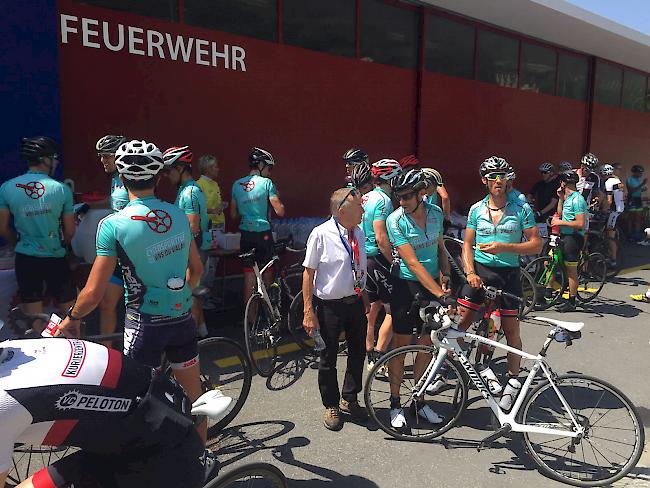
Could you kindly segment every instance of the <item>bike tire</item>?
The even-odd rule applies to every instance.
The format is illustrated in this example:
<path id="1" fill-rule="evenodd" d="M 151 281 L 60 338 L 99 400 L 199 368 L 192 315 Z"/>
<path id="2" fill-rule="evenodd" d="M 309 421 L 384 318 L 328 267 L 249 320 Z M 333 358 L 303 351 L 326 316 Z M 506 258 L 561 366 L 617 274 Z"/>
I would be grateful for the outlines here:
<path id="1" fill-rule="evenodd" d="M 519 307 L 519 318 L 522 319 L 534 309 L 537 302 L 537 289 L 533 277 L 524 269 L 520 269 L 520 276 L 522 287 L 522 300 Z"/>
<path id="2" fill-rule="evenodd" d="M 207 483 L 203 488 L 234 488 L 238 487 L 265 488 L 288 488 L 287 479 L 280 469 L 268 463 L 250 463 L 233 469 Z"/>
<path id="3" fill-rule="evenodd" d="M 314 348 L 314 343 L 303 327 L 304 309 L 303 293 L 300 290 L 292 300 L 289 310 L 288 323 L 288 328 L 291 335 L 300 348 L 307 353 L 311 354 L 315 353 Z"/>
<path id="4" fill-rule="evenodd" d="M 266 377 L 270 376 L 273 371 L 277 354 L 277 347 L 276 338 L 279 334 L 279 331 L 272 331 L 277 326 L 274 323 L 273 314 L 266 303 L 259 294 L 253 294 L 249 299 L 246 306 L 244 318 L 246 349 L 252 365 L 255 370 L 261 376 Z"/>
<path id="5" fill-rule="evenodd" d="M 18 445 L 15 445 L 12 456 L 12 464 L 8 471 L 8 475 L 6 480 L 7 486 L 16 486 L 42 469 L 47 467 L 66 456 L 77 451 L 77 448 L 65 446 Z"/>
<path id="6" fill-rule="evenodd" d="M 241 410 L 249 394 L 252 382 L 252 370 L 249 358 L 246 352 L 239 343 L 231 339 L 223 337 L 213 337 L 201 340 L 198 344 L 202 387 L 204 392 L 209 390 L 218 388 L 225 395 L 233 399 L 228 412 L 222 419 L 213 423 L 208 418 L 208 437 L 212 438 L 217 436 L 235 417 Z"/>
<path id="7" fill-rule="evenodd" d="M 611 384 L 596 378 L 580 374 L 572 374 L 555 377 L 554 382 L 579 422 L 584 426 L 588 425 L 588 432 L 575 446 L 569 437 L 562 436 L 552 439 L 553 435 L 524 432 L 523 437 L 525 448 L 542 473 L 552 479 L 575 486 L 590 487 L 608 485 L 623 477 L 633 469 L 641 456 L 645 440 L 643 424 L 636 408 L 624 394 Z M 552 384 L 546 379 L 532 390 L 523 404 L 519 420 L 523 424 L 549 426 L 554 411 L 563 409 Z M 617 436 L 617 440 L 611 439 L 614 447 L 622 449 L 624 445 L 632 446 L 629 455 L 618 454 L 611 448 L 604 448 L 602 443 L 608 439 L 596 436 L 596 424 L 606 418 L 609 424 L 600 425 L 598 433 L 605 429 L 610 429 L 609 435 Z M 577 474 L 587 475 L 600 473 L 604 476 L 589 480 L 571 476 L 566 472 L 569 466 L 588 466 Z M 605 470 L 600 461 L 608 459 L 602 452 L 617 454 L 617 462 L 612 464 L 612 470 Z M 609 427 L 613 421 L 624 421 L 621 408 L 627 412 L 631 428 Z M 560 412 L 560 420 L 555 428 L 565 428 L 571 425 L 570 417 L 565 413 Z M 564 445 L 552 444 L 566 439 L 568 457 L 564 461 L 561 457 Z M 578 457 L 593 454 L 597 466 L 589 465 L 586 459 L 579 461 Z M 596 386 L 601 390 L 593 392 L 578 391 L 589 384 Z M 544 449 L 549 449 L 548 459 L 542 459 Z M 632 445 L 624 441 L 633 436 L 635 441 Z M 535 443 L 533 436 L 538 436 L 543 442 Z M 596 416 L 599 407 L 605 412 Z M 593 412 L 589 413 L 584 411 L 591 408 L 593 402 Z M 614 417 L 607 417 L 611 411 L 615 412 Z M 576 452 L 570 453 L 569 443 Z M 590 447 L 585 447 L 583 443 L 588 443 Z M 619 457 L 626 462 L 618 462 Z M 604 400 L 607 393 L 609 398 Z"/>
<path id="8" fill-rule="evenodd" d="M 567 278 L 566 273 L 562 266 L 556 265 L 550 256 L 542 256 L 533 260 L 526 266 L 525 270 L 532 278 L 534 283 L 537 303 L 534 307 L 538 310 L 546 310 L 555 304 L 561 298 L 564 291 L 567 287 Z M 546 296 L 546 285 L 553 281 L 557 284 L 553 286 L 553 290 L 552 295 Z"/>
<path id="9" fill-rule="evenodd" d="M 602 289 L 607 278 L 607 263 L 604 255 L 596 252 L 588 255 L 587 260 L 579 264 L 578 273 L 578 284 L 577 297 L 579 301 L 586 303 L 591 301 L 596 298 Z"/>
<path id="10" fill-rule="evenodd" d="M 437 437 L 445 433 L 455 425 L 466 407 L 468 395 L 468 388 L 463 374 L 456 364 L 448 358 L 445 363 L 448 372 L 446 385 L 434 395 L 427 395 L 424 401 L 437 413 L 445 419 L 441 424 L 431 424 L 420 419 L 417 415 L 413 415 L 410 408 L 403 407 L 409 424 L 407 429 L 397 429 L 392 427 L 390 423 L 390 381 L 391 369 L 389 363 L 392 359 L 401 355 L 405 355 L 405 373 L 400 386 L 400 392 L 402 400 L 406 396 L 406 392 L 411 392 L 416 382 L 412 378 L 412 365 L 419 353 L 436 355 L 437 350 L 434 346 L 412 345 L 398 348 L 381 357 L 374 365 L 366 380 L 364 391 L 364 399 L 369 415 L 385 433 L 399 440 L 429 440 Z M 378 375 L 379 371 L 388 368 L 388 378 Z"/>

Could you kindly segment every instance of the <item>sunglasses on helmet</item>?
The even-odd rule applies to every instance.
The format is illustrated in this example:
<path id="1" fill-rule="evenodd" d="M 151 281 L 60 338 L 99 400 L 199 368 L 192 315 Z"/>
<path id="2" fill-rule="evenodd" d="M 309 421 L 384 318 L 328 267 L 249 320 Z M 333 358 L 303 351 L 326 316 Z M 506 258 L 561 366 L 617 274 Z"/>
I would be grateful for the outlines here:
<path id="1" fill-rule="evenodd" d="M 338 205 L 337 210 L 340 210 L 350 196 L 356 197 L 360 196 L 360 192 L 355 188 L 351 188 L 344 198 L 340 201 Z"/>

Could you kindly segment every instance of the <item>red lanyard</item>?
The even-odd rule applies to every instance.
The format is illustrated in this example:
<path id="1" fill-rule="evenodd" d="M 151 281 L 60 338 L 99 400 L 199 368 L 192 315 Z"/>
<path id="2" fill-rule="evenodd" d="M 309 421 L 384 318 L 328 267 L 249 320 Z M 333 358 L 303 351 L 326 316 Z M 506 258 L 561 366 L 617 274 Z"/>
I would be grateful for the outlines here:
<path id="1" fill-rule="evenodd" d="M 341 233 L 338 222 L 334 219 L 340 239 L 350 258 L 350 263 L 354 281 L 354 287 L 355 293 L 359 296 L 361 296 L 361 284 L 358 277 L 357 268 L 360 267 L 360 258 L 358 242 L 354 235 L 354 230 L 349 231 L 349 240 L 345 239 Z"/>

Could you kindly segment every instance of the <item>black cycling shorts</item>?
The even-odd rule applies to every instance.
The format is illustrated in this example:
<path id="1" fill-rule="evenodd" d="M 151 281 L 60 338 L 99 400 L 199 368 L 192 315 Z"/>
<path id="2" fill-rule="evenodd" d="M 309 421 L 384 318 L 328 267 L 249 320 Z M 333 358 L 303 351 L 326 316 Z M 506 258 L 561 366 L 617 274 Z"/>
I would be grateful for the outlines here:
<path id="1" fill-rule="evenodd" d="M 422 299 L 434 300 L 436 298 L 418 281 L 414 281 L 397 278 L 393 278 L 393 292 L 390 299 L 390 303 L 392 319 L 392 324 L 394 333 L 403 335 L 418 334 L 421 332 L 423 323 L 419 315 L 419 307 L 414 307 L 414 300 L 416 293 L 420 293 Z"/>
<path id="2" fill-rule="evenodd" d="M 579 260 L 580 253 L 584 244 L 584 237 L 578 234 L 563 234 L 560 241 L 561 244 L 561 248 L 564 260 L 567 265 L 576 265 Z"/>
<path id="3" fill-rule="evenodd" d="M 643 209 L 643 202 L 641 197 L 639 196 L 629 196 L 628 198 L 627 209 L 631 211 L 638 211 Z"/>
<path id="4" fill-rule="evenodd" d="M 73 283 L 68 263 L 65 258 L 38 257 L 15 253 L 15 272 L 22 303 L 31 303 L 43 301 L 45 289 L 57 303 L 66 303 L 74 300 L 76 296 L 76 289 Z"/>
<path id="5" fill-rule="evenodd" d="M 172 366 L 181 369 L 195 365 L 198 359 L 197 327 L 190 313 L 174 318 L 150 315 L 127 309 L 125 315 L 124 340 L 124 355 L 152 368 L 160 368 L 163 351 Z"/>
<path id="6" fill-rule="evenodd" d="M 241 230 L 241 234 L 240 249 L 242 254 L 255 249 L 255 254 L 254 258 L 248 258 L 244 260 L 244 272 L 251 272 L 255 262 L 261 270 L 273 257 L 275 253 L 273 237 L 271 231 L 255 232 L 250 232 Z"/>
<path id="7" fill-rule="evenodd" d="M 486 286 L 493 286 L 503 291 L 521 298 L 523 294 L 519 267 L 489 267 L 475 261 L 474 266 L 475 271 Z M 458 304 L 464 307 L 475 311 L 479 310 L 485 301 L 485 291 L 481 288 L 479 289 L 471 287 L 467 282 L 462 288 L 457 300 Z M 518 316 L 519 310 L 519 304 L 516 300 L 505 297 L 501 297 L 501 315 L 514 317 Z"/>
<path id="8" fill-rule="evenodd" d="M 367 274 L 366 289 L 370 303 L 380 301 L 385 304 L 389 304 L 393 290 L 393 283 L 394 279 L 390 272 L 390 266 L 382 255 L 367 257 Z"/>

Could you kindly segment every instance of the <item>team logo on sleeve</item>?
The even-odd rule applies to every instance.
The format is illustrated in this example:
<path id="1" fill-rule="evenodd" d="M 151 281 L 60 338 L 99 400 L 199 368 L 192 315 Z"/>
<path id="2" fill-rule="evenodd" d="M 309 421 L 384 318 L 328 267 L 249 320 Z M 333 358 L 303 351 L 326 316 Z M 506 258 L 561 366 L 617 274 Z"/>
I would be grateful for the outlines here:
<path id="1" fill-rule="evenodd" d="M 26 184 L 17 183 L 16 187 L 23 189 L 25 193 L 29 198 L 34 199 L 38 199 L 42 197 L 45 193 L 45 189 L 44 185 L 40 182 L 36 181 L 33 181 Z"/>
<path id="2" fill-rule="evenodd" d="M 151 210 L 144 216 L 136 216 L 138 215 L 131 216 L 131 220 L 141 221 L 145 221 L 152 230 L 157 233 L 165 233 L 170 230 L 173 222 L 171 217 L 165 210 Z"/>
<path id="3" fill-rule="evenodd" d="M 255 181 L 251 179 L 247 182 L 240 182 L 239 184 L 245 192 L 251 192 L 255 187 Z"/>
<path id="4" fill-rule="evenodd" d="M 128 412 L 132 403 L 132 399 L 127 398 L 123 398 L 84 394 L 77 390 L 71 390 L 61 396 L 55 403 L 55 407 L 60 410 L 71 410 L 69 409 L 92 411 L 120 413 Z"/>

